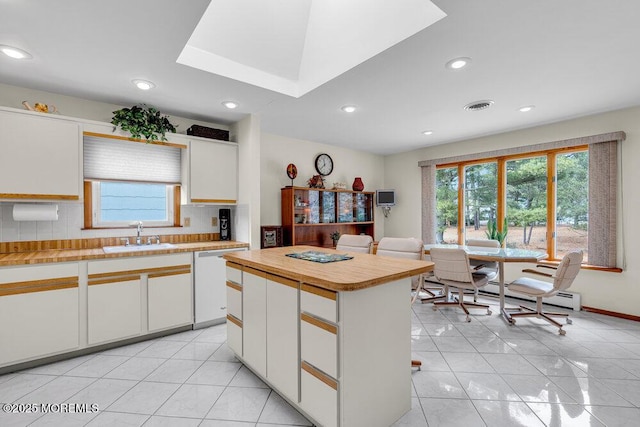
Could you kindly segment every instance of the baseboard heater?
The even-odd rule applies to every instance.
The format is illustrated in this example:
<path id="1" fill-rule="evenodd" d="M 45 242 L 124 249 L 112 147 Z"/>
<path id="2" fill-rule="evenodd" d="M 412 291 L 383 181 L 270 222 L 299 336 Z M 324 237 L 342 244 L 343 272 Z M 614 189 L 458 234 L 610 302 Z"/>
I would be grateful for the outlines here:
<path id="1" fill-rule="evenodd" d="M 543 298 L 543 303 L 560 307 L 573 309 L 575 311 L 580 311 L 581 307 L 581 297 L 579 293 L 576 293 L 563 291 L 550 298 Z M 499 296 L 499 284 L 490 283 L 478 290 L 480 294 L 494 295 Z M 508 284 L 505 287 L 505 296 L 517 299 L 531 301 L 535 302 L 537 300 L 533 297 L 529 297 L 522 294 L 517 294 L 508 290 Z"/>

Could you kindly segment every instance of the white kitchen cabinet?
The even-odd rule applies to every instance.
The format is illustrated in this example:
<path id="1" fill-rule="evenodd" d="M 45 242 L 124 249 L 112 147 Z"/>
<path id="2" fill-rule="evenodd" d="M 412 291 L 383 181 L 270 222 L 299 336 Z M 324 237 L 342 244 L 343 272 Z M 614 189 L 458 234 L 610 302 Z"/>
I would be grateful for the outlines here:
<path id="1" fill-rule="evenodd" d="M 0 268 L 0 367 L 77 349 L 79 345 L 79 337 L 78 318 L 79 314 L 78 277 L 79 272 L 77 263 L 62 263 L 50 265 L 27 266 Z"/>
<path id="2" fill-rule="evenodd" d="M 92 261 L 88 262 L 88 304 L 87 308 L 88 322 L 88 344 L 92 345 L 140 335 L 142 331 L 141 316 L 141 278 L 137 261 L 140 258 L 129 258 L 125 259 Z"/>
<path id="3" fill-rule="evenodd" d="M 299 283 L 290 279 L 268 274 L 267 279 L 266 319 L 267 365 L 267 379 L 283 394 L 294 402 L 299 401 L 298 383 L 299 379 L 298 330 L 298 287 Z"/>
<path id="4" fill-rule="evenodd" d="M 243 270 L 243 301 L 242 299 L 243 311 L 242 327 L 243 333 L 243 357 L 250 366 L 259 374 L 266 378 L 267 377 L 266 346 L 266 294 L 267 290 L 266 283 L 266 273 L 246 267 Z"/>
<path id="5" fill-rule="evenodd" d="M 140 335 L 141 331 L 141 316 L 140 279 L 139 275 L 131 275 L 129 280 L 115 277 L 102 280 L 89 281 L 88 298 L 88 344 L 92 345 Z"/>
<path id="6" fill-rule="evenodd" d="M 237 143 L 213 140 L 207 141 L 192 139 L 189 144 L 187 160 L 183 158 L 183 204 L 200 203 L 236 204 L 238 196 L 238 148 Z"/>
<path id="7" fill-rule="evenodd" d="M 186 325 L 193 323 L 192 300 L 193 302 L 191 266 L 187 263 L 187 267 L 180 268 L 181 264 L 169 265 L 164 271 L 148 274 L 148 328 L 150 332 Z M 189 261 L 188 259 L 173 259 L 173 262 L 182 262 Z"/>
<path id="8" fill-rule="evenodd" d="M 227 323 L 228 345 L 236 354 L 240 356 L 258 373 L 264 377 L 286 397 L 295 402 L 299 401 L 299 360 L 298 341 L 299 329 L 298 282 L 247 267 L 241 268 L 238 264 L 227 263 L 227 304 L 228 308 Z"/>
<path id="9" fill-rule="evenodd" d="M 191 253 L 176 254 L 93 261 L 88 262 L 88 345 L 114 341 L 172 327 L 182 326 L 193 322 L 193 306 L 191 273 L 192 257 Z"/>
<path id="10" fill-rule="evenodd" d="M 0 110 L 0 145 L 2 152 L 0 159 L 0 198 L 79 200 L 81 182 L 80 175 L 80 147 L 81 135 L 79 123 L 35 113 L 16 113 Z"/>

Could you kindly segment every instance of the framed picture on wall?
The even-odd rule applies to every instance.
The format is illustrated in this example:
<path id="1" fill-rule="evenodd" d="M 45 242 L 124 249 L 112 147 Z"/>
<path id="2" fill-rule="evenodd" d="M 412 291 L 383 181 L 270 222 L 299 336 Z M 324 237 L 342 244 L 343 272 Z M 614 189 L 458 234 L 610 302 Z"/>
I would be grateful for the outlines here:
<path id="1" fill-rule="evenodd" d="M 279 247 L 283 246 L 282 239 L 282 226 L 261 226 L 261 249 L 273 247 Z"/>

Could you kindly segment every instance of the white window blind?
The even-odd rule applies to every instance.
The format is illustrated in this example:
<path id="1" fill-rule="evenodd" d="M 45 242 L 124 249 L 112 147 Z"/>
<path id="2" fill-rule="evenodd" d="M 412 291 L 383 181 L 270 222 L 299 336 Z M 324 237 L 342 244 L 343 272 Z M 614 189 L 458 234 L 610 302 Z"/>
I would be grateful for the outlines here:
<path id="1" fill-rule="evenodd" d="M 121 180 L 143 182 L 151 182 L 173 184 L 178 184 L 181 180 L 181 149 L 177 147 L 153 144 L 149 144 L 88 136 L 84 136 L 84 178 L 99 180 Z"/>

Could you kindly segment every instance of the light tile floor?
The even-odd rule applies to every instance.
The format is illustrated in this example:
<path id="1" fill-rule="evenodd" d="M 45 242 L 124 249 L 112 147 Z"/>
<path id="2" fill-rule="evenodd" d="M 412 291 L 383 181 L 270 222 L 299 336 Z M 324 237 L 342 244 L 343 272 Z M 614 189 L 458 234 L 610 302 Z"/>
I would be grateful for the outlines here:
<path id="1" fill-rule="evenodd" d="M 431 305 L 414 304 L 412 318 L 413 358 L 423 360 L 423 370 L 412 372 L 413 386 L 412 409 L 395 426 L 611 426 L 638 426 L 640 421 L 640 323 L 589 313 L 570 313 L 574 324 L 566 326 L 567 336 L 558 336 L 556 328 L 535 319 L 519 319 L 517 325 L 510 327 L 497 314 L 497 300 L 486 299 L 495 308 L 491 317 L 477 309 L 469 324 L 456 308 L 444 308 L 434 312 Z M 192 426 L 211 427 L 310 426 L 309 422 L 235 359 L 226 345 L 226 327 L 221 325 L 206 329 L 186 332 L 0 376 L 0 403 L 96 404 L 99 410 L 94 413 L 41 413 L 15 414 L 0 412 L 0 426 Z"/>

